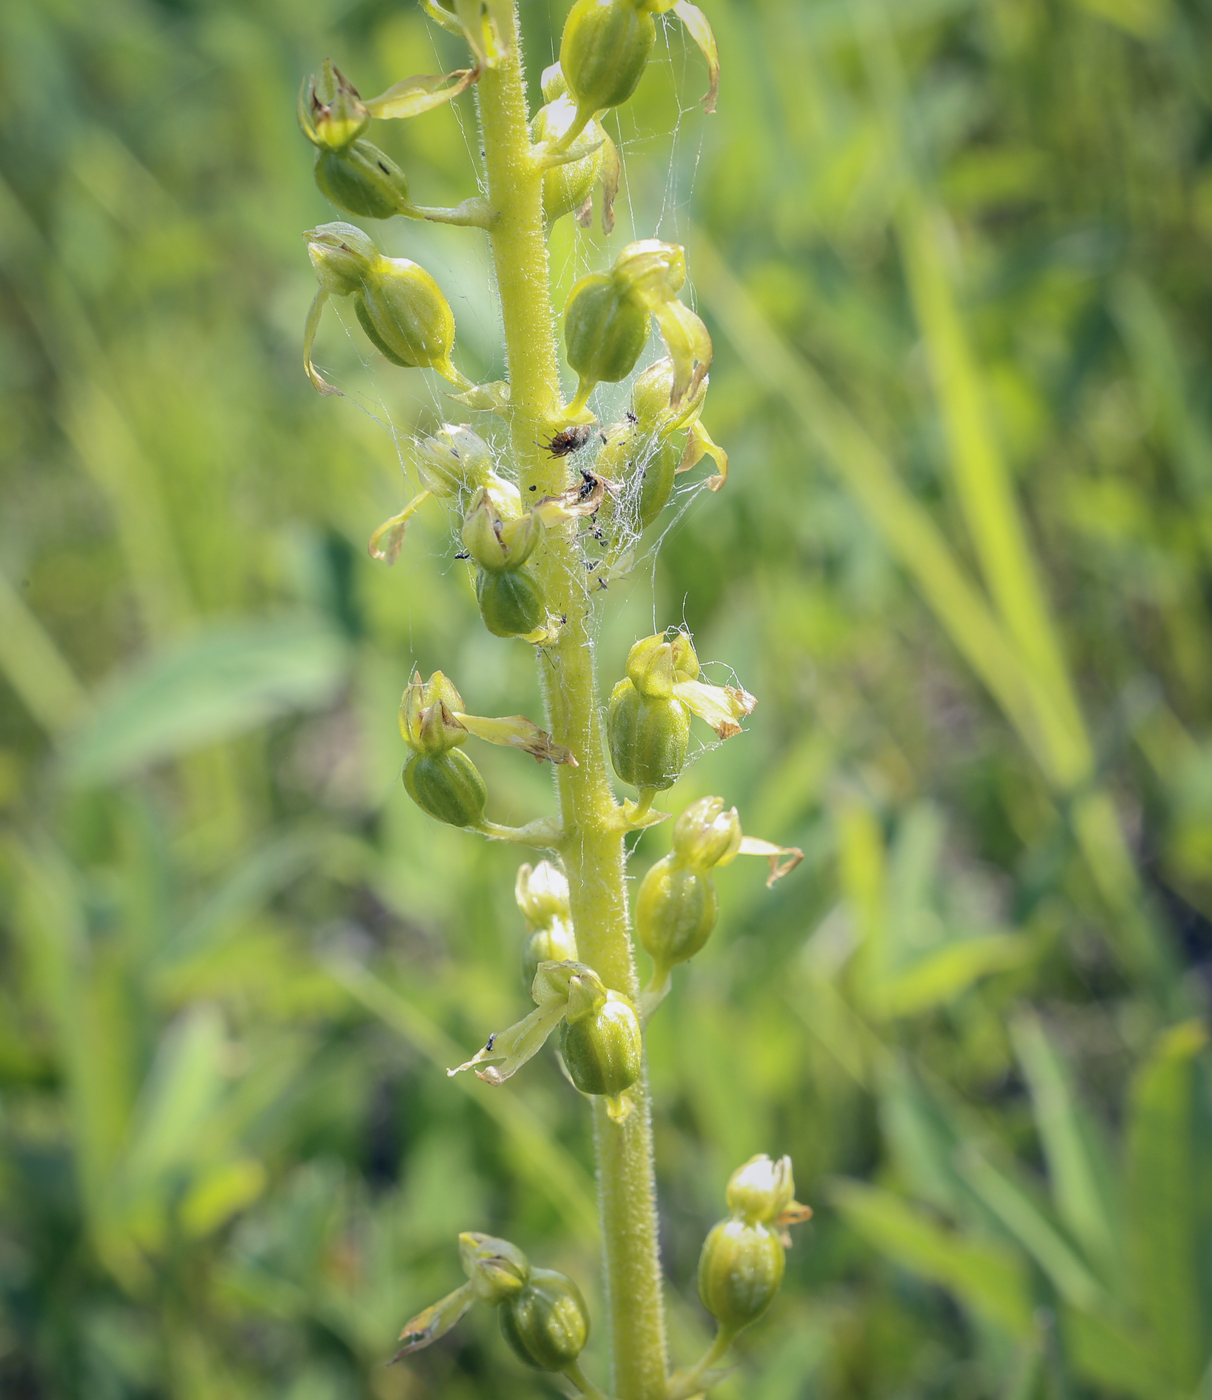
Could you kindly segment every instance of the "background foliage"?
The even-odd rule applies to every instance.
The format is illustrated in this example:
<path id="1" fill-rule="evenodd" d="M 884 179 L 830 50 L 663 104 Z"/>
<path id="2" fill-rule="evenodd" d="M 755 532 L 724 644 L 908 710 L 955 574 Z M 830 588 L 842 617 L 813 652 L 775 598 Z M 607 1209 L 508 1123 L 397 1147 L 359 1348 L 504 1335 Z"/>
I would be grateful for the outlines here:
<path id="1" fill-rule="evenodd" d="M 789 1152 L 816 1219 L 790 1254 L 787 1284 L 726 1397 L 1207 1395 L 1212 1337 L 1212 1106 L 1205 1024 L 1212 896 L 1210 300 L 1212 15 L 1197 0 L 709 0 L 725 66 L 719 117 L 695 111 L 702 67 L 677 28 L 621 122 L 630 198 L 619 232 L 683 239 L 717 349 L 709 423 L 735 464 L 726 492 L 690 501 L 652 571 L 617 589 L 602 639 L 604 674 L 618 673 L 629 640 L 685 613 L 703 655 L 728 661 L 762 702 L 746 737 L 703 756 L 677 794 L 726 793 L 753 832 L 806 848 L 806 863 L 771 894 L 745 862 L 722 874 L 722 926 L 652 1026 L 658 1153 L 675 1336 L 684 1360 L 705 1334 L 692 1268 L 729 1170 L 754 1151 Z M 486 1316 L 405 1367 L 383 1366 L 402 1320 L 457 1282 L 456 1230 L 499 1230 L 592 1288 L 595 1226 L 584 1113 L 550 1062 L 499 1093 L 440 1073 L 523 1005 L 511 853 L 433 826 L 402 795 L 394 707 L 411 665 L 450 670 L 480 714 L 538 710 L 526 650 L 485 636 L 441 518 L 422 519 L 394 571 L 365 557 L 368 532 L 404 502 L 396 443 L 443 411 L 426 377 L 366 364 L 332 326 L 324 348 L 352 398 L 321 403 L 300 373 L 299 336 L 312 281 L 297 233 L 329 217 L 292 114 L 299 79 L 330 54 L 366 93 L 459 59 L 408 1 L 47 0 L 0 7 L 0 347 L 5 508 L 0 527 L 0 1393 L 15 1400 L 406 1400 L 557 1393 L 505 1356 Z M 454 302 L 463 368 L 488 375 L 498 354 L 486 264 L 475 233 L 403 226 L 382 235 L 431 267 Z M 471 97 L 389 134 L 421 201 L 450 204 L 470 193 Z M 542 811 L 548 776 L 511 755 L 483 761 L 502 820 Z M 533 70 L 549 59 L 565 5 L 524 0 Z M 606 257 L 561 225 L 553 242 L 562 275 Z"/>

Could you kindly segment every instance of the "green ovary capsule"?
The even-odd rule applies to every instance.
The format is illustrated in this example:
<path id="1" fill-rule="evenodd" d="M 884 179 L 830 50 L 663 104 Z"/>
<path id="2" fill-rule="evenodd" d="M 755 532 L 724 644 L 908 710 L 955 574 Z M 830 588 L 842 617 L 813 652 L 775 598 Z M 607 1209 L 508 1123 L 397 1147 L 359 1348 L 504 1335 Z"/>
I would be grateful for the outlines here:
<path id="1" fill-rule="evenodd" d="M 639 525 L 642 530 L 656 519 L 670 499 L 673 489 L 676 469 L 683 455 L 684 443 L 683 433 L 679 438 L 666 439 L 657 446 L 651 457 L 640 465 L 642 476 L 638 507 Z"/>
<path id="2" fill-rule="evenodd" d="M 647 309 L 617 289 L 610 277 L 604 274 L 590 274 L 578 282 L 570 293 L 565 312 L 565 338 L 568 362 L 582 380 L 573 407 L 582 407 L 590 391 L 599 382 L 617 382 L 627 377 L 635 365 L 648 339 L 649 313 Z"/>
<path id="3" fill-rule="evenodd" d="M 409 204 L 407 181 L 402 171 L 371 143 L 358 139 L 349 148 L 319 152 L 315 167 L 315 181 L 322 193 L 342 210 L 362 217 L 385 219 L 392 217 Z"/>
<path id="4" fill-rule="evenodd" d="M 638 1019 L 632 1005 L 617 993 L 609 992 L 606 1001 L 597 1009 L 570 1023 L 566 1022 L 562 1033 L 561 1050 L 572 1081 L 583 1093 L 615 1099 L 633 1085 L 640 1076 L 642 1057 L 642 1040 Z"/>
<path id="5" fill-rule="evenodd" d="M 718 896 L 711 877 L 686 868 L 670 857 L 665 857 L 649 870 L 640 885 L 636 903 L 636 929 L 641 944 L 653 959 L 659 976 L 675 965 L 690 958 L 704 946 L 715 924 L 718 910 Z"/>
<path id="6" fill-rule="evenodd" d="M 371 341 L 390 362 L 406 367 L 440 367 L 448 363 L 454 339 L 454 320 L 449 306 L 435 279 L 420 266 L 405 259 L 382 259 L 365 282 L 355 304 L 357 316 Z"/>
<path id="7" fill-rule="evenodd" d="M 689 716 L 684 706 L 676 698 L 642 696 L 630 680 L 624 680 L 615 687 L 610 699 L 607 729 L 612 762 L 620 779 L 640 789 L 666 790 L 676 782 L 686 763 L 689 741 Z"/>
<path id="8" fill-rule="evenodd" d="M 634 0 L 577 0 L 565 22 L 560 49 L 560 65 L 580 113 L 591 115 L 627 101 L 635 91 L 647 65 L 655 43 L 655 23 L 652 15 Z"/>
<path id="9" fill-rule="evenodd" d="M 777 1234 L 765 1226 L 733 1219 L 716 1224 L 705 1241 L 698 1266 L 698 1289 L 703 1304 L 722 1327 L 739 1330 L 756 1320 L 766 1309 L 779 1289 L 785 1268 L 785 1253 Z"/>
<path id="10" fill-rule="evenodd" d="M 586 1344 L 589 1333 L 588 1310 L 578 1286 L 564 1274 L 549 1269 L 533 1268 L 526 1286 L 519 1294 L 503 1303 L 499 1310 L 500 1328 L 508 1344 L 525 1363 L 537 1369 L 555 1372 L 562 1371 L 574 1362 Z"/>
<path id="11" fill-rule="evenodd" d="M 422 810 L 436 819 L 458 827 L 476 826 L 482 821 L 486 802 L 486 787 L 473 762 L 461 750 L 453 749 L 437 754 L 413 753 L 403 768 L 403 781 L 407 792 Z"/>
<path id="12" fill-rule="evenodd" d="M 533 576 L 524 567 L 519 569 L 491 572 L 481 570 L 477 576 L 476 591 L 483 621 L 489 632 L 500 637 L 524 636 L 538 629 L 544 620 L 545 609 L 542 591 Z"/>

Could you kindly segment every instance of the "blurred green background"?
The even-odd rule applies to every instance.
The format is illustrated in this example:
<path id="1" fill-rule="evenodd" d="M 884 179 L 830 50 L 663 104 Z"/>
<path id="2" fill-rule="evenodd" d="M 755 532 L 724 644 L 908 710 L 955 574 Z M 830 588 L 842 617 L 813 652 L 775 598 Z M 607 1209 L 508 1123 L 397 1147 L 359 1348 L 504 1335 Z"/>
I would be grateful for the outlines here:
<path id="1" fill-rule="evenodd" d="M 675 802 L 718 791 L 740 807 L 747 831 L 805 848 L 803 866 L 770 893 L 750 861 L 721 873 L 722 922 L 651 1027 L 672 1337 L 683 1362 L 707 1335 L 692 1272 L 730 1170 L 755 1151 L 790 1152 L 816 1221 L 799 1232 L 780 1301 L 740 1345 L 745 1365 L 720 1398 L 1212 1396 L 1212 1100 L 1205 1023 L 1212 938 L 1212 439 L 1208 331 L 1212 318 L 1212 11 L 1199 0 L 705 0 L 725 65 L 719 116 L 702 116 L 703 62 L 675 24 L 618 128 L 627 168 L 617 234 L 682 240 L 717 348 L 707 420 L 734 463 L 725 492 L 687 495 L 660 552 L 603 600 L 602 675 L 613 679 L 633 638 L 684 617 L 704 657 L 731 667 L 762 701 L 744 737 L 701 755 Z M 459 1283 L 455 1232 L 488 1229 L 596 1287 L 592 1162 L 583 1107 L 546 1056 L 500 1092 L 441 1072 L 524 1009 L 514 852 L 429 824 L 402 794 L 394 707 L 412 665 L 451 672 L 477 714 L 539 712 L 527 648 L 487 637 L 440 511 L 421 515 L 394 570 L 367 559 L 368 533 L 407 499 L 408 439 L 452 412 L 427 375 L 388 368 L 331 317 L 317 351 L 349 397 L 320 401 L 300 371 L 301 324 L 314 287 L 299 232 L 337 216 L 316 191 L 293 111 L 300 79 L 331 55 L 364 93 L 462 61 L 409 0 L 20 0 L 0 7 L 0 430 L 5 464 L 0 569 L 0 1389 L 3 1400 L 407 1400 L 559 1394 L 507 1355 L 486 1312 L 404 1366 L 384 1366 L 403 1320 Z M 478 234 L 397 222 L 374 232 L 434 271 L 455 306 L 460 366 L 477 377 L 502 371 L 488 266 Z M 474 193 L 474 99 L 376 132 L 431 205 Z M 499 820 L 546 811 L 550 777 L 518 754 L 479 754 Z M 533 80 L 557 46 L 563 0 L 522 0 Z M 560 285 L 608 254 L 565 219 L 552 234 Z M 636 870 L 666 849 L 659 827 L 640 843 Z"/>

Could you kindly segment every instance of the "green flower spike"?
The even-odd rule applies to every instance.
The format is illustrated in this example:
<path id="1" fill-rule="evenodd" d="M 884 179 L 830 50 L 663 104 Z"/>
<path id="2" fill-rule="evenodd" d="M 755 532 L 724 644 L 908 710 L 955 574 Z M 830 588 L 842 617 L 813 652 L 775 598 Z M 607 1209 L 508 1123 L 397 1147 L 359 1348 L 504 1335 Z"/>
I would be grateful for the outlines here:
<path id="1" fill-rule="evenodd" d="M 421 808 L 436 819 L 455 826 L 470 827 L 492 833 L 494 829 L 484 818 L 487 791 L 475 764 L 459 749 L 470 735 L 501 745 L 520 748 L 537 759 L 560 764 L 577 764 L 571 751 L 553 743 L 548 735 L 525 717 L 487 718 L 465 714 L 461 694 L 441 672 L 436 672 L 424 683 L 418 671 L 403 694 L 399 715 L 401 733 L 412 752 L 403 769 L 405 790 Z"/>
<path id="2" fill-rule="evenodd" d="M 532 983 L 541 963 L 551 961 L 577 961 L 577 947 L 570 911 L 568 885 L 564 873 L 546 860 L 533 867 L 527 863 L 520 867 L 515 884 L 515 899 L 526 920 L 529 934 L 523 957 L 523 966 L 527 982 Z"/>
<path id="3" fill-rule="evenodd" d="M 494 460 L 488 444 L 467 426 L 446 424 L 416 445 L 415 461 L 423 489 L 412 498 L 401 512 L 381 524 L 372 535 L 368 547 L 371 557 L 393 564 L 402 546 L 407 525 L 413 514 L 432 496 L 456 502 L 483 486 L 494 508 L 507 520 L 521 515 L 521 501 L 516 487 L 496 473 Z"/>
<path id="4" fill-rule="evenodd" d="M 304 342 L 304 369 L 320 394 L 340 394 L 314 369 L 312 349 L 323 307 L 329 296 L 351 296 L 358 319 L 371 342 L 392 363 L 406 367 L 433 368 L 451 382 L 465 389 L 472 383 L 455 368 L 450 359 L 455 330 L 453 315 L 441 290 L 427 271 L 409 260 L 384 257 L 370 238 L 353 225 L 340 222 L 324 225 L 304 234 L 320 288 L 308 314 Z"/>
<path id="5" fill-rule="evenodd" d="M 644 803 L 650 803 L 654 793 L 671 787 L 684 768 L 688 752 L 690 714 L 706 719 L 722 741 L 741 732 L 739 720 L 750 714 L 758 702 L 740 687 L 711 686 L 698 681 L 699 664 L 688 634 L 676 628 L 638 641 L 629 652 L 626 678 L 617 684 L 610 695 L 607 730 L 612 761 L 619 777 L 639 789 Z"/>
<path id="6" fill-rule="evenodd" d="M 578 0 L 567 17 L 561 40 L 560 63 L 576 106 L 576 119 L 562 141 L 570 145 L 590 121 L 606 110 L 621 105 L 633 95 L 648 64 L 656 40 L 655 15 L 671 11 L 680 19 L 708 62 L 710 77 L 709 90 L 703 100 L 707 112 L 714 112 L 719 80 L 719 62 L 714 36 L 703 12 L 686 0 Z"/>
<path id="7" fill-rule="evenodd" d="M 654 317 L 666 343 L 672 367 L 669 407 L 679 408 L 688 393 L 693 397 L 705 378 L 712 358 L 712 341 L 701 319 L 676 298 L 686 279 L 685 252 L 680 246 L 653 239 L 627 244 L 608 273 L 589 274 L 578 281 L 571 290 L 565 310 L 565 339 L 568 361 L 581 380 L 568 412 L 570 419 L 582 416 L 589 395 L 599 382 L 619 382 L 632 371 L 647 341 L 649 316 Z"/>
<path id="8" fill-rule="evenodd" d="M 639 941 L 652 958 L 655 972 L 642 1000 L 643 1011 L 649 1016 L 668 991 L 672 969 L 701 950 L 714 928 L 718 910 L 718 898 L 711 871 L 731 863 L 738 854 L 761 854 L 771 860 L 770 885 L 794 868 L 802 858 L 802 852 L 744 836 L 736 808 L 726 809 L 722 798 L 706 796 L 685 809 L 673 826 L 672 853 L 653 864 L 641 882 L 636 897 L 636 930 Z"/>

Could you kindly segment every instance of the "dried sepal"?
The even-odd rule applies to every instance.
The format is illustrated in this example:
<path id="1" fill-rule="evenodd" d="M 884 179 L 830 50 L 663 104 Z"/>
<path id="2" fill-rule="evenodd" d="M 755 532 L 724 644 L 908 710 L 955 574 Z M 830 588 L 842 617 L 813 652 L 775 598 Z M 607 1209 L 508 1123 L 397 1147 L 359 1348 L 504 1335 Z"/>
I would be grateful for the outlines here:
<path id="1" fill-rule="evenodd" d="M 789 875 L 804 858 L 804 854 L 798 846 L 776 846 L 773 841 L 763 841 L 759 836 L 746 836 L 741 843 L 741 848 L 738 854 L 745 856 L 765 856 L 770 863 L 770 873 L 765 880 L 767 890 L 785 875 Z M 784 855 L 787 859 L 781 860 Z"/>
<path id="2" fill-rule="evenodd" d="M 672 6 L 673 13 L 679 18 L 707 61 L 709 77 L 709 87 L 701 102 L 706 113 L 714 114 L 716 110 L 720 76 L 720 65 L 716 41 L 710 25 L 704 13 L 689 0 L 680 0 Z"/>
<path id="3" fill-rule="evenodd" d="M 312 355 L 316 335 L 324 306 L 328 299 L 328 291 L 321 286 L 310 305 L 305 324 L 303 342 L 303 362 L 306 375 L 318 393 L 324 396 L 343 396 L 343 392 L 325 380 L 314 365 Z"/>
<path id="4" fill-rule="evenodd" d="M 585 471 L 577 484 L 559 495 L 545 497 L 537 503 L 533 509 L 547 527 L 571 520 L 591 516 L 599 509 L 609 485 L 606 479 L 590 471 Z"/>
<path id="5" fill-rule="evenodd" d="M 485 718 L 456 712 L 454 719 L 475 736 L 494 744 L 518 748 L 540 761 L 546 760 L 558 765 L 579 766 L 571 750 L 554 742 L 549 735 L 530 720 L 520 715 L 498 718 Z"/>
<path id="6" fill-rule="evenodd" d="M 455 70 L 443 75 L 415 75 L 400 81 L 375 98 L 362 100 L 371 117 L 381 119 L 405 119 L 415 116 L 444 104 L 467 89 L 479 76 L 479 70 L 473 68 Z"/>
<path id="7" fill-rule="evenodd" d="M 372 558 L 386 562 L 390 566 L 394 564 L 402 548 L 407 525 L 412 516 L 431 495 L 431 491 L 423 490 L 414 497 L 401 512 L 382 523 L 373 533 L 368 543 L 368 552 Z"/>
<path id="8" fill-rule="evenodd" d="M 466 1314 L 477 1299 L 472 1285 L 469 1281 L 438 1302 L 425 1309 L 405 1324 L 398 1340 L 405 1344 L 392 1356 L 392 1362 L 427 1347 L 448 1333 Z"/>
<path id="9" fill-rule="evenodd" d="M 750 714 L 756 706 L 757 699 L 739 686 L 715 686 L 696 681 L 684 681 L 674 685 L 674 695 L 690 711 L 710 724 L 719 739 L 724 740 L 743 732 L 739 721 Z"/>

